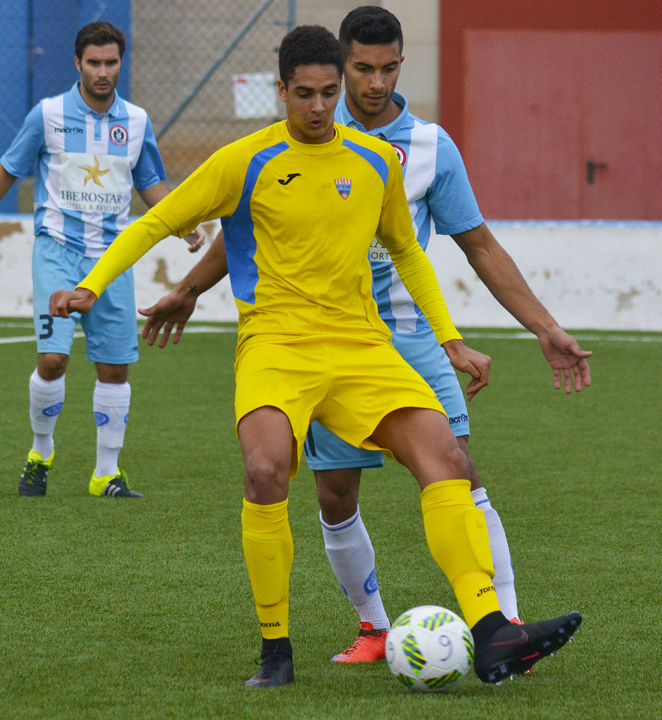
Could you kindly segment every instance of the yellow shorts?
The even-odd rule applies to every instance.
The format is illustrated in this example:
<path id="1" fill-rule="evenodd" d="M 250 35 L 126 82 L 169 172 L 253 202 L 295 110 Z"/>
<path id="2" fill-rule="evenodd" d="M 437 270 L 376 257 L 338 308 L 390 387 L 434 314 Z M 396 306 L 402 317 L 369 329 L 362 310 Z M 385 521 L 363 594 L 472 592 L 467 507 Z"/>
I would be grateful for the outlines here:
<path id="1" fill-rule="evenodd" d="M 434 392 L 421 376 L 406 362 L 390 343 L 368 343 L 355 340 L 329 338 L 321 339 L 303 338 L 293 342 L 258 341 L 242 348 L 235 364 L 236 385 L 235 396 L 236 424 L 246 414 L 261 407 L 272 406 L 281 410 L 289 418 L 298 451 L 292 462 L 291 477 L 296 474 L 305 438 L 311 421 L 318 420 L 329 430 L 354 446 L 391 453 L 368 439 L 385 416 L 399 408 L 416 407 L 444 411 Z"/>

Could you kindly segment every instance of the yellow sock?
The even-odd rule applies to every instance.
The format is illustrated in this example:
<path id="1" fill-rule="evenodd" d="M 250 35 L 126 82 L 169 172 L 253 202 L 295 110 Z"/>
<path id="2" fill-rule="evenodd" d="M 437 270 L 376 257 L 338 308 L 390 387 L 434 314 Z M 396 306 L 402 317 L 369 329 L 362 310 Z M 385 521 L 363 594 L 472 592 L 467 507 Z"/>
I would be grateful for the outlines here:
<path id="1" fill-rule="evenodd" d="M 488 613 L 500 610 L 492 579 L 494 572 L 486 523 L 483 512 L 476 508 L 470 493 L 470 482 L 466 480 L 446 480 L 427 486 L 420 495 L 426 538 L 433 557 L 450 581 L 467 623 L 471 628 Z"/>
<path id="2" fill-rule="evenodd" d="M 251 503 L 244 499 L 242 517 L 242 541 L 246 565 L 251 583 L 262 637 L 268 639 L 275 639 L 289 636 L 288 614 L 289 610 L 289 583 L 293 557 L 293 542 L 288 517 L 287 500 L 269 505 L 259 505 Z"/>

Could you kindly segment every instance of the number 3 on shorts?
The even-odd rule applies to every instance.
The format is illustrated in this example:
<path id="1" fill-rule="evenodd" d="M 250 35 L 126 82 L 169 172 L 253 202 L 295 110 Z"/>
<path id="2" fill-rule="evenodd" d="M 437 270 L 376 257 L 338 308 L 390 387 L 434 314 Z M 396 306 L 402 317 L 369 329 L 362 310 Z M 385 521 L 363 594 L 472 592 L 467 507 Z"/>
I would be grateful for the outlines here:
<path id="1" fill-rule="evenodd" d="M 51 337 L 53 333 L 53 317 L 47 314 L 40 314 L 39 319 L 43 325 L 41 325 L 42 333 L 37 337 L 43 340 Z"/>

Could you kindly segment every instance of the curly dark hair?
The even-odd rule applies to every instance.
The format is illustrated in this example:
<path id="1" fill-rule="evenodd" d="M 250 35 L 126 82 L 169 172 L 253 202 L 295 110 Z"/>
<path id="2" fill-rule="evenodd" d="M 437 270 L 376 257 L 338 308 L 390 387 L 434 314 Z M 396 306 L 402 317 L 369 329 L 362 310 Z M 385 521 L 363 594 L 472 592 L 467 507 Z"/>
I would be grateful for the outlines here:
<path id="1" fill-rule="evenodd" d="M 75 49 L 76 57 L 81 61 L 85 48 L 89 45 L 94 45 L 101 46 L 114 43 L 118 44 L 120 58 L 123 58 L 126 45 L 126 39 L 124 33 L 110 23 L 105 21 L 98 21 L 87 24 L 79 30 L 76 38 Z"/>
<path id="2" fill-rule="evenodd" d="M 342 78 L 344 64 L 338 41 L 330 31 L 320 25 L 303 25 L 295 28 L 284 37 L 279 48 L 279 70 L 280 78 L 286 85 L 293 76 L 297 67 L 301 65 L 333 65 L 337 67 L 339 74 Z"/>
<path id="3" fill-rule="evenodd" d="M 368 5 L 358 7 L 348 13 L 342 21 L 339 32 L 339 40 L 344 59 L 348 57 L 352 41 L 366 45 L 389 44 L 397 40 L 401 53 L 403 46 L 403 35 L 400 23 L 395 15 L 382 7 Z"/>

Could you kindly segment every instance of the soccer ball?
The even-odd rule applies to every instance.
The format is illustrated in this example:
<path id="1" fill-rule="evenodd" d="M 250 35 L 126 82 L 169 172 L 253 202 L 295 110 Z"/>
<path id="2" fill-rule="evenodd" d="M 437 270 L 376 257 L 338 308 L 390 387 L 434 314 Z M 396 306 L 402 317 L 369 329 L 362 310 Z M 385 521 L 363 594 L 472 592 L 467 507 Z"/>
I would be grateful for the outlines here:
<path id="1" fill-rule="evenodd" d="M 412 691 L 427 692 L 445 691 L 457 683 L 472 667 L 474 656 L 474 642 L 470 630 L 461 618 L 450 610 L 437 606 L 428 605 L 413 608 L 403 613 L 396 619 L 388 633 L 386 641 L 386 659 L 393 674 Z"/>

